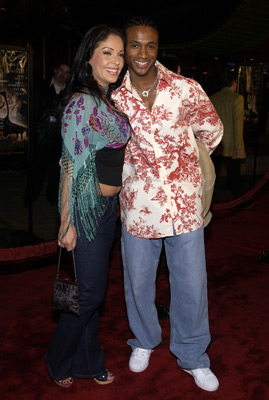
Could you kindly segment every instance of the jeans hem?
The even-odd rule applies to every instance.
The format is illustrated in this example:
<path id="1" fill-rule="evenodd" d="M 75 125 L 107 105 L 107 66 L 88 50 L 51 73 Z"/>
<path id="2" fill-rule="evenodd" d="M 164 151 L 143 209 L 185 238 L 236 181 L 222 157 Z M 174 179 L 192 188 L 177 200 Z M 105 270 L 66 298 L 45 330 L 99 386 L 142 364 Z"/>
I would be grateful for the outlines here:
<path id="1" fill-rule="evenodd" d="M 148 350 L 152 350 L 152 351 L 158 347 L 162 342 L 161 341 L 158 345 L 151 347 L 145 347 L 137 345 L 129 344 L 127 341 L 128 346 L 130 346 L 132 350 L 132 351 L 136 349 L 137 348 Z"/>
<path id="2" fill-rule="evenodd" d="M 49 364 L 48 363 L 46 355 L 45 358 L 44 358 L 47 370 L 49 376 L 52 380 L 61 381 L 59 380 L 64 380 L 72 376 L 72 374 L 69 374 L 63 377 L 54 377 L 52 371 L 52 370 Z"/>
<path id="3" fill-rule="evenodd" d="M 72 373 L 72 376 L 77 379 L 93 379 L 98 377 L 102 375 L 106 372 L 106 370 L 105 368 L 102 372 L 86 375 L 82 374 Z"/>
<path id="4" fill-rule="evenodd" d="M 189 370 L 188 371 L 197 369 L 210 368 L 210 362 L 204 363 L 199 364 L 192 367 L 189 366 L 185 367 L 182 365 L 180 365 L 178 360 L 177 359 L 177 363 L 180 368 L 185 370 Z"/>

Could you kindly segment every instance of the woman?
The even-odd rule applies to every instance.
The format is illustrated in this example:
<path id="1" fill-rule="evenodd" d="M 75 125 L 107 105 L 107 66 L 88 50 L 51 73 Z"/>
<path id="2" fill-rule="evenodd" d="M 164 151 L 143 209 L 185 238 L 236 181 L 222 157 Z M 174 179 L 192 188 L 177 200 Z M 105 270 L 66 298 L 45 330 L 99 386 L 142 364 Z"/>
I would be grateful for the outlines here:
<path id="1" fill-rule="evenodd" d="M 99 384 L 108 384 L 114 381 L 114 375 L 105 369 L 104 356 L 97 337 L 99 324 L 98 309 L 104 298 L 109 264 L 109 256 L 115 233 L 117 195 L 121 187 L 121 178 L 125 147 L 130 134 L 130 128 L 127 118 L 110 103 L 106 94 L 109 90 L 109 85 L 115 84 L 124 65 L 124 48 L 122 36 L 116 29 L 100 25 L 89 30 L 79 46 L 70 75 L 63 104 L 62 128 L 63 148 L 61 163 L 61 173 L 59 206 L 61 217 L 58 239 L 58 244 L 69 251 L 74 250 L 78 281 L 80 285 L 80 317 L 64 313 L 60 317 L 45 358 L 49 375 L 57 385 L 68 389 L 73 383 L 73 378 L 93 379 Z"/>

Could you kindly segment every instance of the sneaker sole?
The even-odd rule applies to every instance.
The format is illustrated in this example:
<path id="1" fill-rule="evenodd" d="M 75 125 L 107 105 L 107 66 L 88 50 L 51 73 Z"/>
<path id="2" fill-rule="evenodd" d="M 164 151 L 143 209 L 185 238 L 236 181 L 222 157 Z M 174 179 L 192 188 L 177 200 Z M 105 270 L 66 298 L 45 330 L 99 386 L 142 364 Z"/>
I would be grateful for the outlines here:
<path id="1" fill-rule="evenodd" d="M 139 373 L 144 371 L 148 368 L 148 364 L 145 368 L 137 370 L 137 369 L 132 368 L 129 366 L 130 371 L 134 372 L 135 373 Z"/>

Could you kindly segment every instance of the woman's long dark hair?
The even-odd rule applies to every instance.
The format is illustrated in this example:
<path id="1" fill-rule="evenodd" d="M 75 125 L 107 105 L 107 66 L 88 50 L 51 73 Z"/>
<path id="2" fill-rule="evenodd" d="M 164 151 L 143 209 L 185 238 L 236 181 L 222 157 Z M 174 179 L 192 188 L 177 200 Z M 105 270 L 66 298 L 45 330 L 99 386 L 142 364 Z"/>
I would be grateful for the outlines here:
<path id="1" fill-rule="evenodd" d="M 120 37 L 124 41 L 124 37 L 121 32 L 121 31 L 116 28 L 105 25 L 98 25 L 91 28 L 84 36 L 79 46 L 70 72 L 65 91 L 59 110 L 60 115 L 61 115 L 72 94 L 77 93 L 85 93 L 90 94 L 95 97 L 97 101 L 103 99 L 104 99 L 104 93 L 93 76 L 92 68 L 89 62 L 100 42 L 105 41 L 109 35 L 115 35 Z M 113 84 L 113 89 L 117 87 L 117 82 L 122 79 L 118 79 L 118 81 Z"/>

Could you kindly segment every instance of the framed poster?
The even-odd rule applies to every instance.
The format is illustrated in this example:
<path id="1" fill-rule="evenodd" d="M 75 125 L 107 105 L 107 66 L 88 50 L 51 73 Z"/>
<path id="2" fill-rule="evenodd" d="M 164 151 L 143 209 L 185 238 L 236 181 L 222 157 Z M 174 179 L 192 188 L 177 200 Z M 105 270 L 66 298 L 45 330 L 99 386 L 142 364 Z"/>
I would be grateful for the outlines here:
<path id="1" fill-rule="evenodd" d="M 23 154 L 27 152 L 29 139 L 30 101 L 30 76 L 32 72 L 32 56 L 31 47 L 8 46 L 0 45 L 0 156 L 12 154 Z"/>

